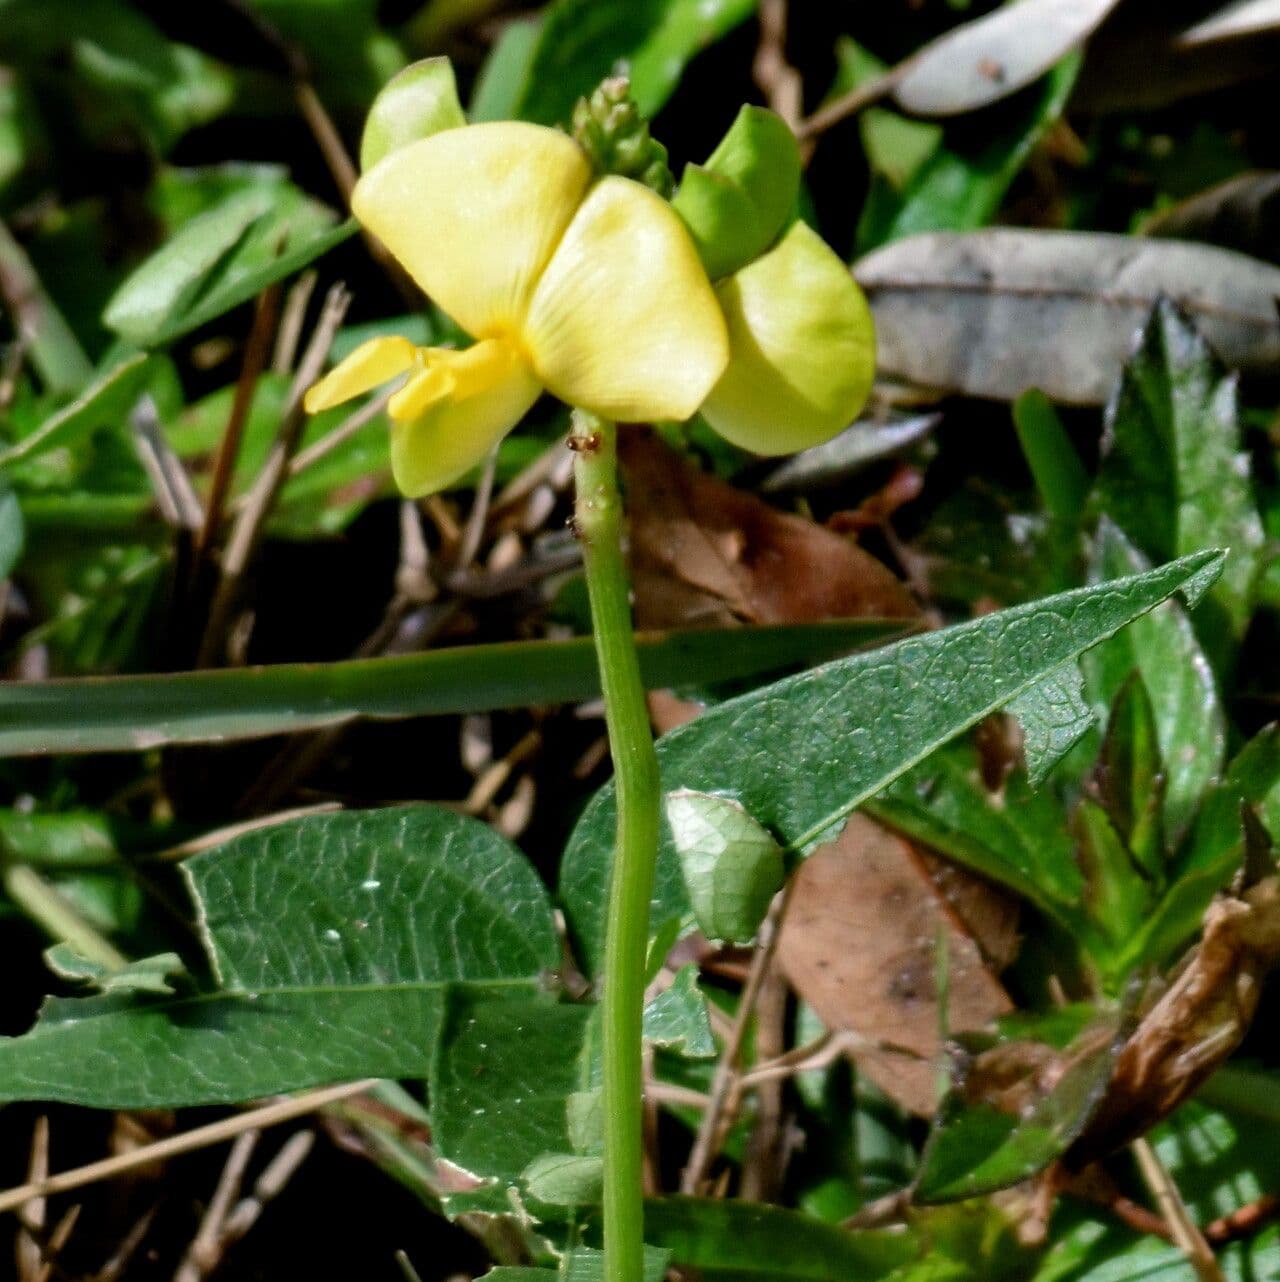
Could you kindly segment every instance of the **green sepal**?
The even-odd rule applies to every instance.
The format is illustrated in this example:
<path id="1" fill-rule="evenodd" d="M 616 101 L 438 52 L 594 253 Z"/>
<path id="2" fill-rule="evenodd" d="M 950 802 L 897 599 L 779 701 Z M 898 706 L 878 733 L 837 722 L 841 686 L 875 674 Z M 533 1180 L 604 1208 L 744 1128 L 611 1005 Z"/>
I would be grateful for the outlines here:
<path id="1" fill-rule="evenodd" d="M 374 99 L 366 120 L 360 147 L 360 166 L 366 171 L 391 152 L 407 144 L 467 123 L 459 98 L 452 62 L 446 57 L 432 57 L 411 64 L 389 80 Z"/>
<path id="2" fill-rule="evenodd" d="M 772 245 L 792 215 L 800 187 L 801 159 L 795 136 L 783 120 L 772 111 L 749 105 L 744 107 L 705 165 L 689 165 L 672 204 L 689 228 L 711 279 L 720 279 L 755 259 Z"/>

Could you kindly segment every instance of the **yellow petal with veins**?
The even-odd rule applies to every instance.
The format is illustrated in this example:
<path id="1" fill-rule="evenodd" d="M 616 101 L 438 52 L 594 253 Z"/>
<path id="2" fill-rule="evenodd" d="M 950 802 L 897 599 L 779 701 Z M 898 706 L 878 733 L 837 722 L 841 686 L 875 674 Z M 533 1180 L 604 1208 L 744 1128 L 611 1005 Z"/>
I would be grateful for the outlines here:
<path id="1" fill-rule="evenodd" d="M 565 135 L 548 128 L 517 122 L 493 122 L 445 131 L 393 150 L 359 180 L 352 195 L 352 208 L 360 222 L 385 244 L 423 290 L 475 338 L 496 337 L 519 327 L 534 286 L 578 208 L 593 176 L 583 151 Z"/>
<path id="2" fill-rule="evenodd" d="M 304 407 L 309 414 L 314 414 L 353 398 L 388 381 L 412 367 L 416 359 L 417 347 L 403 337 L 389 336 L 371 339 L 360 345 L 323 378 L 309 389 L 304 396 Z"/>
<path id="3" fill-rule="evenodd" d="M 608 177 L 592 188 L 564 235 L 534 291 L 522 336 L 536 373 L 555 395 L 569 403 L 613 419 L 632 421 L 685 419 L 695 412 L 724 369 L 728 350 L 724 320 L 689 233 L 667 203 L 647 188 L 624 178 Z"/>
<path id="4" fill-rule="evenodd" d="M 391 459 L 396 486 L 408 497 L 418 497 L 441 490 L 468 473 L 523 417 L 540 395 L 542 388 L 516 349 L 508 342 L 489 340 L 461 352 L 429 351 L 428 363 L 453 382 L 452 391 L 415 418 L 392 420 Z"/>
<path id="5" fill-rule="evenodd" d="M 846 266 L 813 230 L 797 222 L 771 251 L 722 282 L 716 291 L 728 323 L 731 353 L 727 369 L 701 410 L 715 431 L 739 446 L 763 454 L 780 454 L 808 448 L 830 438 L 849 425 L 861 409 L 871 388 L 875 364 L 874 328 L 868 305 Z"/>

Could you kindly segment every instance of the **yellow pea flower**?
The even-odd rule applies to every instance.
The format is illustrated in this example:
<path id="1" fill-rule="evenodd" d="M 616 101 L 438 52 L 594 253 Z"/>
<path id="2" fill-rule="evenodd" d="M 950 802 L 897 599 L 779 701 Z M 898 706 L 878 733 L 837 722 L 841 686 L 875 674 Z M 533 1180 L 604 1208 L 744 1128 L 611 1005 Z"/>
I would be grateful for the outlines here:
<path id="1" fill-rule="evenodd" d="M 363 344 L 307 393 L 305 406 L 312 414 L 406 374 L 407 378 L 389 402 L 392 468 L 397 484 L 410 497 L 435 492 L 460 478 L 521 420 L 544 389 L 572 405 L 623 422 L 690 418 L 717 384 L 729 358 L 726 320 L 685 226 L 664 200 L 637 182 L 614 176 L 596 180 L 585 154 L 571 138 L 547 128 L 516 121 L 455 127 L 398 147 L 376 162 L 358 181 L 351 203 L 358 220 L 385 244 L 418 284 L 477 342 L 464 351 L 417 347 L 401 337 L 376 338 Z"/>
<path id="2" fill-rule="evenodd" d="M 702 408 L 703 417 L 719 434 L 744 449 L 767 455 L 794 452 L 822 443 L 846 428 L 862 409 L 872 385 L 875 367 L 875 334 L 869 306 L 846 265 L 814 230 L 798 221 L 786 231 L 772 249 L 716 284 L 716 293 L 727 320 L 730 340 L 730 362 Z"/>

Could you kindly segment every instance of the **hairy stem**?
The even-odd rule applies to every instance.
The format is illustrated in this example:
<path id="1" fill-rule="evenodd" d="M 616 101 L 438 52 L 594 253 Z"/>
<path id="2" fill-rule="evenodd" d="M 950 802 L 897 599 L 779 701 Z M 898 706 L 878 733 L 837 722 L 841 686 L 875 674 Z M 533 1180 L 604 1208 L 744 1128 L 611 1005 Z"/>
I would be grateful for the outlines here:
<path id="1" fill-rule="evenodd" d="M 642 1065 L 641 1024 L 650 902 L 659 834 L 659 777 L 632 627 L 628 580 L 622 546 L 622 507 L 617 481 L 616 425 L 575 411 L 570 444 L 575 451 L 576 527 L 582 546 L 617 796 L 617 836 L 608 903 L 603 1006 L 604 1193 L 603 1200 L 605 1271 L 609 1282 L 641 1282 L 643 1257 L 642 1126 Z"/>

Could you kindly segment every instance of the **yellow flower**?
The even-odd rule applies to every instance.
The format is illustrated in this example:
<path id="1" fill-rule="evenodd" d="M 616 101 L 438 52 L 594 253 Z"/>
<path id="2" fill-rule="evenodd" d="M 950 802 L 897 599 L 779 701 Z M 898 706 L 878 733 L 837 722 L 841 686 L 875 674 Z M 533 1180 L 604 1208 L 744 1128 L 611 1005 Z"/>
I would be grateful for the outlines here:
<path id="1" fill-rule="evenodd" d="M 726 369 L 702 408 L 702 415 L 718 433 L 740 447 L 762 454 L 781 454 L 808 448 L 833 437 L 851 423 L 865 404 L 875 373 L 874 327 L 869 307 L 846 265 L 810 227 L 796 221 L 771 250 L 717 284 L 716 293 L 728 323 L 731 355 Z"/>
<path id="2" fill-rule="evenodd" d="M 567 403 L 615 420 L 685 420 L 699 408 L 723 373 L 728 357 L 726 321 L 687 230 L 665 201 L 638 183 L 617 176 L 597 180 L 580 146 L 557 131 L 515 121 L 451 128 L 391 150 L 364 174 L 353 193 L 352 207 L 359 221 L 385 244 L 416 281 L 476 342 L 463 351 L 416 347 L 401 337 L 367 341 L 308 392 L 305 406 L 312 414 L 402 375 L 408 376 L 390 401 L 392 467 L 398 486 L 411 497 L 437 491 L 461 477 L 519 422 L 545 388 Z"/>

